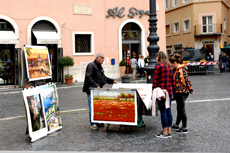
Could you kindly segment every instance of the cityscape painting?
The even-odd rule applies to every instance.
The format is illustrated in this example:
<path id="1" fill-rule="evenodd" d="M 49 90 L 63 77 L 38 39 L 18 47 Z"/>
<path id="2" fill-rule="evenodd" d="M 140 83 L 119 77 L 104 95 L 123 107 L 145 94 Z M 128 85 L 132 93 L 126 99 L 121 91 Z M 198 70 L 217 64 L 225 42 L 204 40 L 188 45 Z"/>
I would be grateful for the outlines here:
<path id="1" fill-rule="evenodd" d="M 98 89 L 94 89 L 96 90 L 91 90 L 91 118 L 92 122 L 99 123 L 121 124 L 126 125 L 137 125 L 137 114 L 136 95 L 136 91 L 126 90 L 127 89 L 121 90 L 112 89 L 108 90 Z"/>
<path id="2" fill-rule="evenodd" d="M 48 85 L 42 86 L 40 87 L 40 91 L 44 107 L 45 113 L 46 121 L 48 132 L 48 134 L 55 131 L 60 129 L 61 127 L 62 129 L 62 124 L 59 112 L 59 108 L 58 97 L 56 89 L 56 85 L 54 84 L 50 84 L 52 85 Z"/>
<path id="3" fill-rule="evenodd" d="M 24 47 L 26 64 L 27 70 L 27 74 L 30 82 L 31 81 L 39 80 L 43 79 L 47 79 L 51 78 L 52 75 L 50 63 L 48 51 L 46 47 L 44 46 L 26 46 Z"/>

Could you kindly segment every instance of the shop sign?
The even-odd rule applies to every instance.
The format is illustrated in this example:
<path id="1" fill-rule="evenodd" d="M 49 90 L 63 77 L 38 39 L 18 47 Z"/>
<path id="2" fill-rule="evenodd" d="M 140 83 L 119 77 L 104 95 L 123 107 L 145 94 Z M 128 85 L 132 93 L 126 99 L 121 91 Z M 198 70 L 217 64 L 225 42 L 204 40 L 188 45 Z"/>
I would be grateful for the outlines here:
<path id="1" fill-rule="evenodd" d="M 117 7 L 113 8 L 115 9 L 109 9 L 108 11 L 108 15 L 105 17 L 108 18 L 111 16 L 113 16 L 114 19 L 116 16 L 117 16 L 121 18 L 125 16 L 125 14 L 123 14 L 125 10 L 125 7 L 120 8 L 120 9 Z M 150 13 L 149 11 L 139 10 L 134 7 L 131 7 L 129 10 L 129 12 L 128 17 L 133 18 L 136 16 L 134 15 L 139 15 L 139 19 L 140 18 L 144 15 L 149 15 Z"/>

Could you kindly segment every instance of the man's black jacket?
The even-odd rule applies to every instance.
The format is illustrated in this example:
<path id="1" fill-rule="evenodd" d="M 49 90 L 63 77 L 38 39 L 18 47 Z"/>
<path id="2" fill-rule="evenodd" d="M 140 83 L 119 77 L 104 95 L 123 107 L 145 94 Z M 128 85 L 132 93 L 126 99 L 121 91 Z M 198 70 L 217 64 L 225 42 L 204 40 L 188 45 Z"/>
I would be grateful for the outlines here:
<path id="1" fill-rule="evenodd" d="M 109 78 L 104 75 L 104 72 L 102 67 L 101 64 L 99 64 L 95 59 L 94 62 L 89 63 L 87 66 L 85 75 L 85 79 L 83 88 L 83 92 L 87 92 L 85 93 L 90 94 L 90 89 L 89 89 L 90 87 L 97 88 L 99 85 L 101 89 L 102 87 L 103 89 L 103 87 L 106 83 L 111 84 L 113 84 L 114 80 Z"/>

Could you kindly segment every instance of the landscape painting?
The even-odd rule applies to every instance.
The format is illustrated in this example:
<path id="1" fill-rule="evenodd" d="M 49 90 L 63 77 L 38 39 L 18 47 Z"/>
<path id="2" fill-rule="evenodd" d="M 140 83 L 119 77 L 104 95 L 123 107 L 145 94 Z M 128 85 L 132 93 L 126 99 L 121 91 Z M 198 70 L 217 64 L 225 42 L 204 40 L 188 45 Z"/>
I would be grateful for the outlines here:
<path id="1" fill-rule="evenodd" d="M 101 123 L 121 124 L 128 125 L 137 125 L 137 114 L 136 95 L 136 91 L 126 90 L 118 90 L 114 89 L 106 90 L 101 89 L 99 90 L 91 90 L 91 109 L 92 113 L 91 118 L 92 122 Z"/>
<path id="2" fill-rule="evenodd" d="M 56 85 L 54 84 L 52 84 L 50 85 L 41 86 L 40 88 L 40 91 L 44 107 L 45 112 L 46 122 L 47 126 L 48 134 L 55 131 L 60 129 L 62 128 L 62 124 L 59 112 L 59 110 L 58 95 L 56 89 Z"/>
<path id="3" fill-rule="evenodd" d="M 24 47 L 25 53 L 25 57 L 27 70 L 27 74 L 29 79 L 29 81 L 41 80 L 42 79 L 47 79 L 51 78 L 52 75 L 48 51 L 46 47 L 44 46 L 26 46 Z"/>

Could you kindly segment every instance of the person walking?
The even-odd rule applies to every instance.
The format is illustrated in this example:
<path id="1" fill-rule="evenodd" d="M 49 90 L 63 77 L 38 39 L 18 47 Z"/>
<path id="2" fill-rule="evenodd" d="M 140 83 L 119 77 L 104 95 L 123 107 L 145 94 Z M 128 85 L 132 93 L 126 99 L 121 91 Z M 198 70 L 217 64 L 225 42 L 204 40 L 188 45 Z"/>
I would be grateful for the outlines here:
<path id="1" fill-rule="evenodd" d="M 172 67 L 176 69 L 175 73 L 174 74 L 176 82 L 176 87 L 174 91 L 174 99 L 176 100 L 177 106 L 177 117 L 176 122 L 177 123 L 173 124 L 172 129 L 175 129 L 176 131 L 177 132 L 188 133 L 187 124 L 187 117 L 185 109 L 185 101 L 187 98 L 189 94 L 189 93 L 194 94 L 193 92 L 192 85 L 188 77 L 188 75 L 186 69 L 183 67 L 187 66 L 184 64 L 180 64 L 181 60 L 181 55 L 180 55 L 177 53 L 176 52 L 169 60 L 170 62 Z M 182 126 L 183 127 L 179 128 L 179 125 L 182 120 Z"/>
<path id="2" fill-rule="evenodd" d="M 138 61 L 139 72 L 140 74 L 140 79 L 143 80 L 142 76 L 143 74 L 145 62 L 144 64 L 144 57 L 145 56 L 141 55 Z"/>
<path id="3" fill-rule="evenodd" d="M 136 76 L 136 74 L 137 60 L 136 60 L 134 56 L 133 56 L 130 62 L 131 67 L 132 71 L 132 76 L 134 80 Z"/>
<path id="4" fill-rule="evenodd" d="M 223 66 L 222 68 L 223 62 L 223 57 L 221 53 L 219 53 L 219 58 L 218 63 L 219 61 L 218 66 L 219 64 L 220 73 L 223 73 Z"/>
<path id="5" fill-rule="evenodd" d="M 172 118 L 171 107 L 171 102 L 172 98 L 173 90 L 175 87 L 175 80 L 173 71 L 170 67 L 170 63 L 167 60 L 166 54 L 162 51 L 159 51 L 156 55 L 157 64 L 155 66 L 153 82 L 153 90 L 158 87 L 167 91 L 169 95 L 169 105 L 170 107 L 166 109 L 166 100 L 163 99 L 157 102 L 161 115 L 161 121 L 163 130 L 164 131 L 159 134 L 155 135 L 156 137 L 161 138 L 166 138 L 171 137 L 171 129 L 173 117 Z"/>
<path id="6" fill-rule="evenodd" d="M 95 57 L 95 60 L 87 65 L 86 70 L 84 83 L 83 88 L 83 92 L 86 92 L 88 100 L 89 112 L 89 118 L 91 126 L 91 129 L 98 129 L 98 126 L 94 123 L 91 122 L 91 98 L 90 89 L 91 87 L 96 88 L 103 88 L 103 87 L 106 83 L 111 84 L 115 83 L 116 85 L 117 83 L 117 81 L 113 79 L 111 79 L 105 76 L 103 68 L 101 65 L 103 64 L 104 60 L 104 55 L 101 53 L 97 53 Z"/>
<path id="7" fill-rule="evenodd" d="M 223 59 L 224 71 L 227 72 L 226 67 L 227 69 L 227 58 L 225 52 L 223 55 Z"/>
<path id="8" fill-rule="evenodd" d="M 207 57 L 207 61 L 213 61 L 213 56 L 211 52 L 210 52 L 208 56 Z M 207 67 L 209 72 L 211 73 L 213 70 L 213 66 L 212 65 L 208 65 Z"/>

